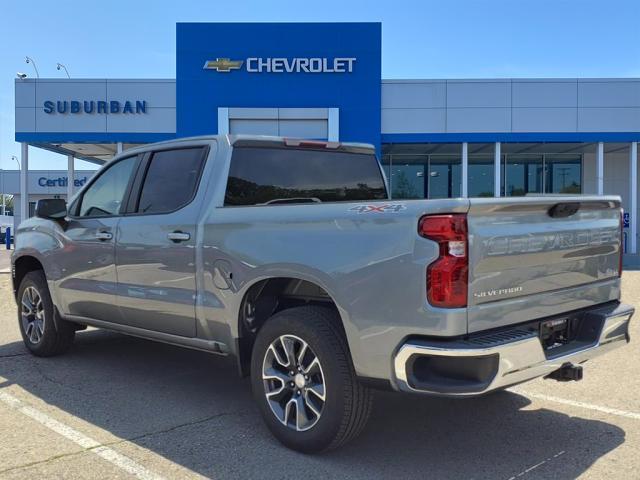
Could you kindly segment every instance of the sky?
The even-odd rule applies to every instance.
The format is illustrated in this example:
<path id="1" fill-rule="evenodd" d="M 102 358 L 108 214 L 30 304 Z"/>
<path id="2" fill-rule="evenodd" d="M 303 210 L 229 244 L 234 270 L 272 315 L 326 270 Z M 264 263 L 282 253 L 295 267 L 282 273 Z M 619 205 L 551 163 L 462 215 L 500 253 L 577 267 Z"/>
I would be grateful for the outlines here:
<path id="1" fill-rule="evenodd" d="M 35 0 L 21 1 L 1 0 L 0 7 L 0 169 L 14 169 L 18 166 L 12 155 L 20 156 L 20 145 L 14 141 L 14 79 L 18 71 L 35 76 L 32 66 L 24 63 L 26 54 L 35 60 L 41 78 L 64 77 L 64 72 L 55 70 L 57 61 L 65 64 L 72 78 L 175 78 L 175 22 L 285 22 L 382 21 L 382 78 L 515 78 L 538 77 L 640 77 L 640 0 L 385 0 L 351 1 L 347 0 L 297 1 L 261 0 L 192 1 L 102 0 Z M 29 164 L 31 169 L 66 169 L 66 157 L 31 147 Z M 75 168 L 96 167 L 78 160 Z"/>

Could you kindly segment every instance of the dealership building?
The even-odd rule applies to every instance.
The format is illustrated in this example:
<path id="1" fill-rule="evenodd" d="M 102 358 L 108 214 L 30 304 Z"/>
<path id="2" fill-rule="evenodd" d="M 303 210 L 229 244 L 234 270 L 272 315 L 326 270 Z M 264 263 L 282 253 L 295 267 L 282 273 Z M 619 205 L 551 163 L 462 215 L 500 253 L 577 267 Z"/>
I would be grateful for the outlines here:
<path id="1" fill-rule="evenodd" d="M 76 170 L 74 173 L 74 182 L 73 186 L 68 186 L 68 172 L 59 170 L 29 170 L 27 178 L 27 206 L 28 216 L 34 216 L 36 202 L 41 199 L 52 198 L 67 198 L 68 190 L 72 188 L 76 190 L 82 187 L 94 174 L 96 170 Z M 7 195 L 12 195 L 14 199 L 13 203 L 16 211 L 15 222 L 17 225 L 21 218 L 19 210 L 22 199 L 20 184 L 20 172 L 16 170 L 0 170 L 0 193 Z"/>
<path id="2" fill-rule="evenodd" d="M 381 79 L 381 23 L 178 23 L 177 28 L 176 79 L 15 79 L 15 139 L 23 145 L 17 214 L 20 219 L 38 194 L 40 173 L 27 172 L 29 148 L 40 148 L 68 155 L 69 172 L 56 172 L 53 177 L 82 179 L 88 174 L 74 172 L 74 157 L 98 164 L 133 146 L 167 139 L 206 134 L 246 133 L 372 143 L 378 151 L 394 198 L 428 198 L 588 193 L 621 195 L 625 212 L 625 248 L 631 262 L 637 258 L 637 145 L 640 138 L 640 78 L 456 79 Z M 54 192 L 64 197 L 78 188 L 78 182 L 66 182 Z"/>

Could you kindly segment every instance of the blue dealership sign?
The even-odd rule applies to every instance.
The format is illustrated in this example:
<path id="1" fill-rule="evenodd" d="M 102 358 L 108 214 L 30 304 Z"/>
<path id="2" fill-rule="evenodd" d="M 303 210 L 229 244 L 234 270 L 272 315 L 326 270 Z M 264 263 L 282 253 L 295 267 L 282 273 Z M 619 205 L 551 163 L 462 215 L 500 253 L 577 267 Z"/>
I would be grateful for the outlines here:
<path id="1" fill-rule="evenodd" d="M 218 133 L 217 108 L 339 108 L 339 137 L 341 141 L 354 141 L 372 143 L 379 148 L 381 127 L 381 23 L 177 23 L 177 133 L 178 137 Z"/>
<path id="2" fill-rule="evenodd" d="M 68 181 L 68 177 L 59 177 L 55 178 L 40 177 L 38 180 L 38 185 L 41 187 L 67 187 Z M 78 178 L 74 179 L 74 187 L 81 187 L 88 181 L 86 176 L 79 179 Z"/>

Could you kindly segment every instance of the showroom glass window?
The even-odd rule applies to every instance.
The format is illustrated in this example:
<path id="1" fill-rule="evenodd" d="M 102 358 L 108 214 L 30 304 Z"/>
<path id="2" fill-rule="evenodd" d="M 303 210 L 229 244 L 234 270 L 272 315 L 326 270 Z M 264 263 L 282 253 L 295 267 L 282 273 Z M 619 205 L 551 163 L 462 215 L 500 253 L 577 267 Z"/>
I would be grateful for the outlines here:
<path id="1" fill-rule="evenodd" d="M 513 155 L 509 154 L 505 156 L 505 165 L 504 169 L 505 173 L 503 182 L 504 186 L 504 194 L 507 196 L 523 196 L 527 194 L 543 193 L 543 156 L 538 154 L 519 154 Z"/>
<path id="2" fill-rule="evenodd" d="M 444 155 L 434 154 L 429 156 L 429 171 L 428 175 L 429 179 L 429 188 L 427 198 L 434 199 L 459 197 L 461 190 L 461 155 Z"/>
<path id="3" fill-rule="evenodd" d="M 107 216 L 118 215 L 123 202 L 123 198 L 135 167 L 137 164 L 137 156 L 133 156 L 118 161 L 106 169 L 88 188 L 84 193 L 82 197 L 79 212 L 79 216 Z"/>
<path id="4" fill-rule="evenodd" d="M 471 154 L 468 158 L 468 197 L 494 197 L 494 158 L 492 154 Z"/>
<path id="5" fill-rule="evenodd" d="M 581 155 L 545 155 L 545 193 L 578 194 L 582 191 L 581 173 L 582 167 L 582 160 Z"/>
<path id="6" fill-rule="evenodd" d="M 521 196 L 529 194 L 582 194 L 582 172 L 583 158 L 582 154 L 506 154 L 504 162 L 504 195 L 509 196 Z"/>
<path id="7" fill-rule="evenodd" d="M 195 193 L 205 158 L 205 149 L 200 147 L 161 151 L 153 154 L 147 168 L 138 203 L 137 212 L 149 214 L 156 213 L 167 213 L 180 209 L 191 201 Z"/>
<path id="8" fill-rule="evenodd" d="M 461 158 L 460 145 L 454 144 L 384 144 L 383 149 L 382 165 L 385 170 L 393 198 L 402 199 L 447 198 L 460 196 L 461 168 Z"/>
<path id="9" fill-rule="evenodd" d="M 558 193 L 573 194 L 582 192 L 583 153 L 568 153 L 568 151 L 585 151 L 585 144 L 575 143 L 506 143 L 501 143 L 501 191 L 504 196 L 523 196 L 529 194 Z M 461 190 L 461 158 L 462 144 L 434 144 L 384 144 L 382 162 L 389 181 L 392 198 L 399 199 L 427 198 L 431 199 L 459 197 Z M 494 197 L 494 157 L 495 143 L 468 143 L 468 197 Z"/>
<path id="10" fill-rule="evenodd" d="M 418 199 L 425 198 L 428 187 L 428 156 L 424 155 L 393 155 L 393 159 L 389 156 L 382 160 L 390 162 L 386 165 L 383 163 L 387 171 L 387 178 L 390 184 L 392 194 L 392 198 L 403 199 Z"/>

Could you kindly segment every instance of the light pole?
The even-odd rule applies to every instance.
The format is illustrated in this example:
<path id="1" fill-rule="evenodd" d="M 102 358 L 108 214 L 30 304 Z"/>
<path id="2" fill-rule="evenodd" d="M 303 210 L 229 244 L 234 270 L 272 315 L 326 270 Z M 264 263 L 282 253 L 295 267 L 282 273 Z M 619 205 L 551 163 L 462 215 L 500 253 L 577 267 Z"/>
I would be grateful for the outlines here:
<path id="1" fill-rule="evenodd" d="M 4 170 L 0 170 L 1 179 L 0 179 L 2 190 L 2 216 L 5 216 L 6 212 L 5 202 L 4 185 Z"/>
<path id="2" fill-rule="evenodd" d="M 25 57 L 25 61 L 28 65 L 30 62 L 33 66 L 36 73 L 36 78 L 40 79 L 39 78 L 39 73 L 35 62 L 31 57 L 27 56 Z"/>
<path id="3" fill-rule="evenodd" d="M 64 70 L 68 78 L 70 79 L 70 76 L 68 71 L 65 65 L 61 63 L 57 63 L 57 69 L 58 71 L 62 69 Z"/>
<path id="4" fill-rule="evenodd" d="M 4 187 L 4 173 L 3 171 L 2 184 L 2 189 L 3 193 L 2 198 L 2 204 L 3 216 L 5 213 L 5 206 Z M 19 173 L 21 170 L 21 165 L 18 159 L 15 155 L 12 155 L 11 158 L 16 161 L 17 164 L 19 168 L 18 169 Z"/>

